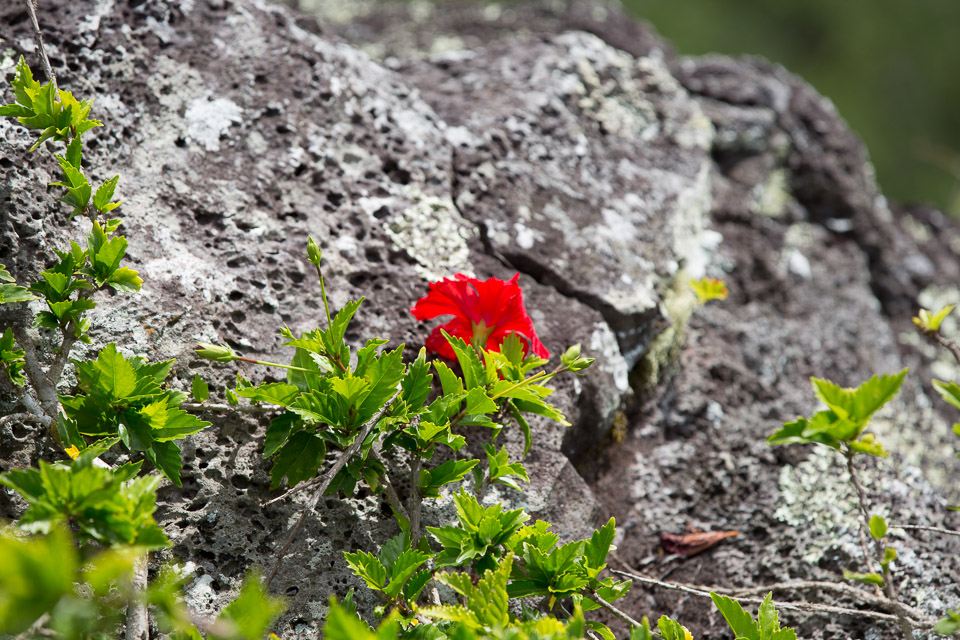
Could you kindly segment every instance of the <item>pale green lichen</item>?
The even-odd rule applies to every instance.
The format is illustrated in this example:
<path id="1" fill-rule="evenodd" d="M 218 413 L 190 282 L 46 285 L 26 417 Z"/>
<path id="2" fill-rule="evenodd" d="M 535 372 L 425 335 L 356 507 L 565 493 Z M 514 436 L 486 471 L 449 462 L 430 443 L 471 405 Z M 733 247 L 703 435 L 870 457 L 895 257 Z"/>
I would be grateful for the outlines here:
<path id="1" fill-rule="evenodd" d="M 674 286 L 664 294 L 662 303 L 669 325 L 656 336 L 647 348 L 635 371 L 635 387 L 646 389 L 653 387 L 659 382 L 665 369 L 676 360 L 684 343 L 687 325 L 697 304 L 696 296 L 688 285 L 685 272 L 681 271 L 674 280 Z"/>
<path id="2" fill-rule="evenodd" d="M 411 205 L 389 223 L 385 229 L 395 247 L 407 252 L 417 263 L 413 268 L 427 280 L 437 280 L 458 272 L 473 275 L 470 265 L 470 253 L 467 241 L 477 232 L 459 214 L 450 199 L 427 195 L 408 187 L 407 192 Z"/>
<path id="3" fill-rule="evenodd" d="M 781 168 L 770 173 L 765 181 L 755 186 L 751 193 L 753 200 L 750 207 L 753 213 L 767 217 L 774 218 L 781 218 L 795 200 L 790 190 L 787 172 Z"/>
<path id="4" fill-rule="evenodd" d="M 804 531 L 802 546 L 799 550 L 802 557 L 807 563 L 816 564 L 827 554 L 841 552 L 848 557 L 860 557 L 858 537 L 859 524 L 857 496 L 841 459 L 835 452 L 825 447 L 815 446 L 807 459 L 795 466 L 787 465 L 782 468 L 779 475 L 779 487 L 781 498 L 773 517 L 780 521 Z M 868 470 L 859 475 L 866 486 L 873 486 L 879 479 L 878 474 Z M 884 505 L 878 505 L 874 512 L 886 517 L 888 513 Z"/>

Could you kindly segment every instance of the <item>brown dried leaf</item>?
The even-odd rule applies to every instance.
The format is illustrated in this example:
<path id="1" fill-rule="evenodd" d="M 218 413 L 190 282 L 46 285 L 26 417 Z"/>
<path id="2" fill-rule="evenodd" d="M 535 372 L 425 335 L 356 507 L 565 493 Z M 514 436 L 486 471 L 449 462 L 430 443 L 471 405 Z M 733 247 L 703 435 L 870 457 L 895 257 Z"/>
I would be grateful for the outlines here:
<path id="1" fill-rule="evenodd" d="M 724 539 L 739 536 L 739 531 L 708 531 L 677 535 L 664 532 L 660 534 L 660 540 L 661 546 L 665 552 L 687 557 L 692 556 L 705 550 L 715 545 Z"/>

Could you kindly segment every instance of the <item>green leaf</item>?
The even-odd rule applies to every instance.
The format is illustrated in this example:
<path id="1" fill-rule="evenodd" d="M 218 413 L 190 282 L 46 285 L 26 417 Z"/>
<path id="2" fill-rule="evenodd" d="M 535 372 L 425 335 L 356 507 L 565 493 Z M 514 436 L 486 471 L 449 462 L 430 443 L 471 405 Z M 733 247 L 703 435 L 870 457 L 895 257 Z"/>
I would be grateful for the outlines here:
<path id="1" fill-rule="evenodd" d="M 444 396 L 456 397 L 464 393 L 463 381 L 443 362 L 438 360 L 433 363 L 441 383 L 441 387 Z"/>
<path id="2" fill-rule="evenodd" d="M 407 549 L 403 551 L 393 564 L 390 575 L 390 581 L 385 590 L 386 595 L 391 598 L 395 598 L 399 596 L 407 582 L 411 578 L 418 568 L 431 559 L 432 555 L 416 550 Z"/>
<path id="3" fill-rule="evenodd" d="M 915 317 L 911 320 L 923 331 L 928 332 L 939 332 L 943 320 L 954 310 L 955 306 L 954 304 L 943 306 L 937 313 L 932 314 L 926 309 L 920 308 L 918 315 L 920 317 Z"/>
<path id="4" fill-rule="evenodd" d="M 840 442 L 831 435 L 818 430 L 810 431 L 811 420 L 799 416 L 795 421 L 784 423 L 783 427 L 768 438 L 767 443 L 771 445 L 800 444 L 822 444 L 835 449 L 840 449 Z M 815 417 L 821 415 L 828 417 L 829 412 L 819 412 Z"/>
<path id="5" fill-rule="evenodd" d="M 160 471 L 178 487 L 182 487 L 182 483 L 180 477 L 180 471 L 182 467 L 182 459 L 179 448 L 174 442 L 166 441 L 154 441 L 146 451 L 146 455 Z"/>
<path id="6" fill-rule="evenodd" d="M 75 574 L 79 567 L 79 559 L 68 534 L 61 527 L 57 527 L 46 537 L 23 538 L 6 529 L 0 530 L 0 595 L 0 635 L 15 635 L 27 630 L 41 615 L 52 610 L 61 598 L 72 593 Z"/>
<path id="7" fill-rule="evenodd" d="M 370 629 L 369 626 L 353 614 L 347 612 L 332 599 L 324 628 L 324 637 L 328 640 L 380 640 Z"/>
<path id="8" fill-rule="evenodd" d="M 471 415 L 495 413 L 498 409 L 496 403 L 487 395 L 482 387 L 476 387 L 470 389 L 465 398 L 466 404 L 465 413 Z"/>
<path id="9" fill-rule="evenodd" d="M 81 139 L 78 135 L 68 145 L 66 153 L 66 159 L 71 165 L 79 170 L 81 168 L 82 150 L 82 144 Z"/>
<path id="10" fill-rule="evenodd" d="M 883 458 L 887 457 L 891 454 L 879 441 L 875 440 L 875 436 L 871 433 L 866 433 L 858 440 L 851 441 L 847 443 L 849 448 L 854 451 L 865 454 Z"/>
<path id="11" fill-rule="evenodd" d="M 441 329 L 442 334 L 452 348 L 462 369 L 464 384 L 468 390 L 477 387 L 485 386 L 486 378 L 485 369 L 479 358 L 476 349 L 458 337 L 452 336 Z"/>
<path id="12" fill-rule="evenodd" d="M 370 553 L 362 551 L 358 551 L 354 553 L 346 552 L 343 554 L 349 566 L 355 575 L 363 579 L 369 588 L 376 591 L 383 591 L 387 583 L 387 571 L 382 562 L 377 557 Z"/>
<path id="13" fill-rule="evenodd" d="M 199 403 L 203 403 L 209 396 L 209 388 L 206 382 L 197 374 L 195 374 L 191 387 L 191 394 L 194 400 Z"/>
<path id="14" fill-rule="evenodd" d="M 270 425 L 267 429 L 265 439 L 263 457 L 267 458 L 273 455 L 289 438 L 294 431 L 303 427 L 303 423 L 297 414 L 290 412 L 286 412 L 272 419 Z"/>
<path id="15" fill-rule="evenodd" d="M 693 290 L 700 304 L 716 299 L 723 300 L 728 297 L 728 291 L 724 281 L 716 278 L 702 278 L 697 280 L 690 280 L 689 285 Z"/>
<path id="16" fill-rule="evenodd" d="M 22 386 L 26 383 L 26 378 L 24 374 L 25 360 L 25 351 L 16 348 L 15 338 L 11 328 L 7 328 L 0 337 L 0 359 L 5 367 L 11 382 L 18 386 Z"/>
<path id="17" fill-rule="evenodd" d="M 879 574 L 874 572 L 868 573 L 858 573 L 844 570 L 843 574 L 845 579 L 852 580 L 868 584 L 878 585 L 882 587 L 884 583 L 883 577 Z"/>
<path id="18" fill-rule="evenodd" d="M 947 382 L 934 379 L 932 383 L 936 391 L 941 395 L 944 400 L 956 408 L 960 410 L 960 386 L 955 382 Z"/>
<path id="19" fill-rule="evenodd" d="M 365 374 L 370 382 L 369 391 L 360 403 L 356 423 L 363 424 L 368 420 L 387 402 L 393 397 L 404 376 L 404 365 L 402 361 L 403 344 L 396 349 L 383 354 L 378 358 L 372 361 Z"/>
<path id="20" fill-rule="evenodd" d="M 745 611 L 739 603 L 727 597 L 711 592 L 711 598 L 737 639 L 744 638 L 748 640 L 761 640 L 760 626 L 755 622 L 750 614 Z"/>
<path id="21" fill-rule="evenodd" d="M 316 474 L 323 462 L 326 450 L 323 440 L 316 435 L 303 431 L 298 431 L 278 450 L 271 473 L 271 490 L 279 487 L 285 477 L 288 485 L 292 487 L 303 481 L 311 478 Z"/>
<path id="22" fill-rule="evenodd" d="M 119 175 L 117 175 L 106 181 L 97 189 L 93 199 L 95 209 L 101 213 L 105 213 L 115 208 L 121 203 L 114 203 L 114 206 L 107 209 L 107 206 L 110 205 L 119 179 Z M 79 137 L 75 139 L 80 140 Z"/>
<path id="23" fill-rule="evenodd" d="M 155 427 L 152 433 L 153 439 L 160 442 L 181 439 L 188 435 L 192 435 L 210 426 L 210 422 L 201 420 L 195 416 L 175 407 L 166 407 L 161 426 Z"/>
<path id="24" fill-rule="evenodd" d="M 0 304 L 10 304 L 20 302 L 24 302 L 39 299 L 26 288 L 12 284 L 5 283 L 0 285 Z"/>
<path id="25" fill-rule="evenodd" d="M 944 636 L 948 636 L 956 634 L 960 629 L 960 608 L 956 611 L 952 612 L 948 612 L 946 616 L 937 622 L 933 629 L 934 633 Z"/>
<path id="26" fill-rule="evenodd" d="M 885 570 L 889 564 L 897 559 L 898 555 L 896 549 L 891 547 L 886 547 L 884 550 L 884 556 L 880 563 Z"/>
<path id="27" fill-rule="evenodd" d="M 420 470 L 419 485 L 424 498 L 440 498 L 439 488 L 445 485 L 462 480 L 471 469 L 478 464 L 479 460 L 450 460 L 431 470 Z"/>
<path id="28" fill-rule="evenodd" d="M 615 526 L 615 520 L 612 516 L 605 525 L 594 532 L 584 549 L 584 565 L 590 568 L 599 570 L 606 565 L 606 559 L 609 553 L 617 548 L 613 546 L 613 543 L 616 533 Z"/>
<path id="29" fill-rule="evenodd" d="M 667 616 L 662 616 L 658 621 L 658 629 L 660 634 L 664 640 L 692 640 L 692 636 L 688 630 L 677 621 Z M 749 635 L 748 640 L 759 640 L 759 635 L 755 638 Z M 737 640 L 741 640 L 739 634 Z"/>
<path id="30" fill-rule="evenodd" d="M 908 370 L 904 370 L 894 375 L 873 376 L 856 388 L 842 388 L 827 380 L 815 378 L 811 379 L 817 397 L 842 419 L 848 420 L 859 429 L 851 435 L 838 435 L 839 439 L 845 440 L 858 435 L 874 413 L 896 395 Z"/>
<path id="31" fill-rule="evenodd" d="M 416 360 L 409 365 L 401 383 L 401 399 L 407 403 L 412 409 L 417 410 L 423 405 L 429 395 L 433 376 L 430 372 L 430 366 L 426 361 L 426 349 L 422 347 Z"/>
<path id="32" fill-rule="evenodd" d="M 869 519 L 869 529 L 872 537 L 877 540 L 881 540 L 887 535 L 887 525 L 885 520 L 882 516 L 875 514 Z"/>
<path id="33" fill-rule="evenodd" d="M 114 400 L 120 400 L 132 395 L 137 388 L 137 378 L 132 365 L 123 355 L 119 353 L 115 343 L 110 343 L 100 351 L 97 359 L 93 365 L 97 373 L 95 380 L 96 388 Z"/>
<path id="34" fill-rule="evenodd" d="M 237 598 L 227 605 L 218 617 L 213 629 L 228 628 L 232 633 L 222 635 L 217 631 L 211 631 L 210 636 L 211 640 L 260 640 L 266 633 L 272 623 L 285 607 L 281 599 L 270 596 L 258 574 L 252 573 L 246 577 Z"/>
<path id="35" fill-rule="evenodd" d="M 300 389 L 293 385 L 282 383 L 263 383 L 257 386 L 235 389 L 237 396 L 247 398 L 254 402 L 264 402 L 275 405 L 287 407 L 294 402 L 300 393 Z"/>

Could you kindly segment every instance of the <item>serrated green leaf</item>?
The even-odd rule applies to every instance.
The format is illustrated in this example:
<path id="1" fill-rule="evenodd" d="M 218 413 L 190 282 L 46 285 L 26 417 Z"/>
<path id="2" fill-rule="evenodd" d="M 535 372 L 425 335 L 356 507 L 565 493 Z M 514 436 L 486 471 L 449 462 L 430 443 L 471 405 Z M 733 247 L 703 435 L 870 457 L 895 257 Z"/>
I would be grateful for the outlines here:
<path id="1" fill-rule="evenodd" d="M 433 363 L 435 369 L 441 382 L 441 386 L 444 396 L 456 397 L 464 393 L 463 381 L 444 363 L 438 360 Z"/>
<path id="2" fill-rule="evenodd" d="M 607 557 L 611 550 L 615 550 L 613 543 L 616 533 L 615 524 L 615 520 L 612 516 L 604 526 L 594 532 L 584 549 L 584 562 L 585 566 L 595 569 L 599 569 L 605 566 Z"/>
<path id="3" fill-rule="evenodd" d="M 484 386 L 486 381 L 485 369 L 479 358 L 476 350 L 473 346 L 469 345 L 462 339 L 458 337 L 452 336 L 441 329 L 441 333 L 450 345 L 454 352 L 463 372 L 463 381 L 466 388 L 468 390 L 478 387 Z"/>
<path id="4" fill-rule="evenodd" d="M 294 431 L 303 427 L 303 424 L 299 416 L 291 412 L 286 412 L 272 419 L 270 424 L 267 429 L 265 437 L 263 457 L 267 458 L 271 456 L 287 441 Z"/>
<path id="5" fill-rule="evenodd" d="M 377 591 L 383 591 L 387 583 L 387 571 L 383 564 L 377 557 L 370 553 L 362 551 L 358 551 L 353 553 L 348 552 L 344 552 L 344 557 L 354 574 L 361 578 L 367 585 L 371 589 Z"/>
<path id="6" fill-rule="evenodd" d="M 182 483 L 180 477 L 180 471 L 182 467 L 182 458 L 179 447 L 173 441 L 154 441 L 146 451 L 147 456 L 160 471 L 172 482 L 178 487 L 182 487 Z"/>
<path id="7" fill-rule="evenodd" d="M 419 485 L 424 498 L 440 498 L 439 488 L 445 485 L 462 480 L 471 469 L 478 464 L 479 460 L 450 460 L 431 470 L 421 470 Z"/>
<path id="8" fill-rule="evenodd" d="M 98 212 L 105 213 L 105 208 L 110 202 L 113 197 L 119 178 L 119 174 L 103 183 L 100 187 L 98 187 L 93 199 L 94 207 Z M 79 140 L 79 137 L 75 139 Z"/>
<path id="9" fill-rule="evenodd" d="M 199 403 L 203 403 L 209 396 L 209 387 L 205 381 L 197 374 L 195 374 L 191 386 L 191 394 L 194 400 Z"/>
<path id="10" fill-rule="evenodd" d="M 486 393 L 482 387 L 476 387 L 469 390 L 465 398 L 466 404 L 465 410 L 466 414 L 471 415 L 495 413 L 498 409 L 496 404 Z"/>
<path id="11" fill-rule="evenodd" d="M 300 394 L 300 389 L 293 385 L 282 383 L 262 383 L 260 385 L 236 389 L 236 394 L 240 397 L 248 398 L 253 402 L 264 402 L 275 405 L 286 407 L 293 403 Z"/>
<path id="12" fill-rule="evenodd" d="M 749 640 L 761 640 L 760 627 L 750 614 L 743 610 L 742 605 L 728 597 L 711 592 L 710 596 L 716 606 L 737 638 L 745 638 Z"/>
<path id="13" fill-rule="evenodd" d="M 960 385 L 953 381 L 947 382 L 934 379 L 932 383 L 935 389 L 941 396 L 944 400 L 956 408 L 960 410 Z"/>
<path id="14" fill-rule="evenodd" d="M 822 444 L 838 450 L 841 445 L 837 439 L 828 433 L 817 431 L 810 432 L 809 428 L 811 423 L 807 418 L 798 417 L 795 421 L 784 423 L 783 427 L 767 438 L 767 443 L 771 445 L 800 444 Z M 827 412 L 819 412 L 826 415 Z"/>
<path id="15" fill-rule="evenodd" d="M 832 433 L 842 441 L 858 435 L 874 413 L 895 396 L 899 390 L 908 369 L 904 370 L 897 374 L 891 375 L 874 376 L 855 388 L 843 388 L 827 380 L 815 378 L 810 379 L 817 397 L 833 411 L 839 418 L 850 422 L 857 428 L 851 435 Z"/>
<path id="16" fill-rule="evenodd" d="M 271 473 L 271 488 L 276 489 L 286 477 L 288 486 L 293 487 L 303 481 L 311 478 L 316 474 L 323 462 L 326 450 L 323 440 L 316 435 L 303 431 L 298 431 L 278 450 Z"/>

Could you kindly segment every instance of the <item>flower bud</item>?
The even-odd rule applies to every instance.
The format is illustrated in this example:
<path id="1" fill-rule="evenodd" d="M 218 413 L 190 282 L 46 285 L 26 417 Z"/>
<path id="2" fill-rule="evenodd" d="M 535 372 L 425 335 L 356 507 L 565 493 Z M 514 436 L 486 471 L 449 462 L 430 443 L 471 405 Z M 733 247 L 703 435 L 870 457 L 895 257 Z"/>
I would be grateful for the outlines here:
<path id="1" fill-rule="evenodd" d="M 322 256 L 321 250 L 312 237 L 308 237 L 307 249 L 308 259 L 319 269 Z"/>
<path id="2" fill-rule="evenodd" d="M 238 358 L 229 346 L 223 345 L 217 345 L 209 343 L 202 343 L 201 341 L 196 349 L 196 354 L 202 358 L 219 362 L 230 362 Z"/>

